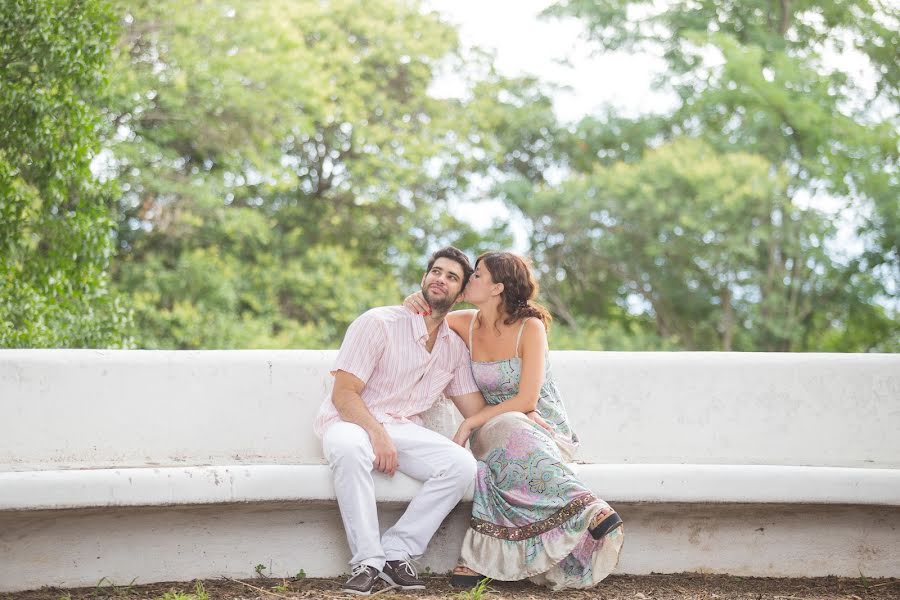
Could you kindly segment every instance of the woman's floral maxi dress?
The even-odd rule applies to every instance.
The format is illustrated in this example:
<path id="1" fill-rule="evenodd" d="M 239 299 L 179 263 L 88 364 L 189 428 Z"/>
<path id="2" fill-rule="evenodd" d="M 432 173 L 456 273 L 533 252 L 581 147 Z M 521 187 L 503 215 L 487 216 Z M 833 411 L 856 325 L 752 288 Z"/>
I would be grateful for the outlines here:
<path id="1" fill-rule="evenodd" d="M 552 435 L 519 412 L 502 413 L 473 433 L 469 444 L 478 463 L 472 518 L 462 546 L 460 564 L 493 579 L 509 581 L 525 579 L 557 589 L 591 587 L 606 577 L 616 566 L 624 537 L 624 527 L 619 527 L 600 540 L 595 540 L 587 530 L 591 521 L 608 504 L 595 496 L 568 466 L 578 445 L 578 438 L 570 427 L 558 389 L 551 376 L 550 364 L 547 359 L 545 377 L 536 409 L 554 430 Z M 488 404 L 497 404 L 517 395 L 521 370 L 521 358 L 516 357 L 497 361 L 472 362 L 473 375 Z"/>

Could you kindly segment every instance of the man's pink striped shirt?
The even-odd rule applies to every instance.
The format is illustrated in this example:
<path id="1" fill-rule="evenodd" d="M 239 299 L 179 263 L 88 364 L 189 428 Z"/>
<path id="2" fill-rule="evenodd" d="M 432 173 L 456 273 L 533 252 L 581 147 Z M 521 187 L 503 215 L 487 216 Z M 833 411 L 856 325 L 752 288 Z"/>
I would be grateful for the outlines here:
<path id="1" fill-rule="evenodd" d="M 469 353 L 464 343 L 449 327 L 445 320 L 439 327 L 435 343 L 430 354 L 426 349 L 428 334 L 423 317 L 401 306 L 373 308 L 356 319 L 347 330 L 332 374 L 339 370 L 353 374 L 365 383 L 361 396 L 363 401 L 376 420 L 382 423 L 423 423 L 419 415 L 433 405 L 444 394 L 451 397 L 479 391 L 471 372 Z M 331 387 L 320 408 L 314 424 L 314 432 L 321 437 L 329 426 L 340 419 L 332 402 Z"/>

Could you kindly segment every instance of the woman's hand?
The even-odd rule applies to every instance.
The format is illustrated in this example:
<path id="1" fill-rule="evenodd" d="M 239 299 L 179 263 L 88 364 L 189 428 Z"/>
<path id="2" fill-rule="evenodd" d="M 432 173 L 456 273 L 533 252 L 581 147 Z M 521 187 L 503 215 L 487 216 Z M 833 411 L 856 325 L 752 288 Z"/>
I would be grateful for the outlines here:
<path id="1" fill-rule="evenodd" d="M 465 419 L 460 425 L 456 433 L 453 437 L 452 441 L 464 448 L 473 430 L 473 429 L 469 420 Z"/>
<path id="2" fill-rule="evenodd" d="M 405 298 L 403 305 L 404 306 L 417 314 L 422 314 L 426 315 L 431 314 L 431 308 L 421 291 L 417 291 Z"/>
<path id="3" fill-rule="evenodd" d="M 526 417 L 538 425 L 542 427 L 552 435 L 554 433 L 552 428 L 542 417 L 536 410 L 526 413 Z"/>

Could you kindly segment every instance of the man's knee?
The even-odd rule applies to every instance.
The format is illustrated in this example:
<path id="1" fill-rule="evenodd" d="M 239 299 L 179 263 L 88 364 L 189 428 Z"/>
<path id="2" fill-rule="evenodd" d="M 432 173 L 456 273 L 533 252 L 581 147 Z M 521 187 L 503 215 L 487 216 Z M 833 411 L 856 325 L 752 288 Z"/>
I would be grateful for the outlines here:
<path id="1" fill-rule="evenodd" d="M 465 458 L 463 462 L 463 471 L 462 476 L 468 483 L 475 479 L 477 472 L 477 461 L 471 453 L 467 451 L 465 454 Z"/>
<path id="2" fill-rule="evenodd" d="M 326 458 L 331 466 L 350 464 L 356 464 L 371 467 L 374 460 L 374 454 L 368 436 L 362 428 L 354 424 L 341 422 L 333 424 L 326 432 L 323 439 L 323 448 Z"/>
<path id="3" fill-rule="evenodd" d="M 477 471 L 477 461 L 471 453 L 459 446 L 458 451 L 454 451 L 453 460 L 447 471 L 447 475 L 455 480 L 463 492 L 468 487 L 475 478 Z"/>

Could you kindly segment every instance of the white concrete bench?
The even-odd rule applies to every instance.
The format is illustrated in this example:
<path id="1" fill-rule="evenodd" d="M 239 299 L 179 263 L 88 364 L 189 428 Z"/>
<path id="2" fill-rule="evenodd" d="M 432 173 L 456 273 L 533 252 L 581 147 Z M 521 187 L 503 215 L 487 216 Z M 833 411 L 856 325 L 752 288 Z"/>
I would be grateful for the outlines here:
<path id="1" fill-rule="evenodd" d="M 348 553 L 333 498 L 330 474 L 310 425 L 327 387 L 334 351 L 0 351 L 0 591 L 48 585 L 91 585 L 104 576 L 116 581 L 152 581 L 223 575 L 247 576 L 261 563 L 275 575 L 336 575 L 347 570 Z M 748 575 L 899 575 L 900 537 L 900 355 L 874 355 L 553 352 L 553 369 L 582 442 L 577 468 L 581 477 L 624 516 L 628 538 L 621 565 L 622 573 L 709 571 Z M 461 505 L 447 520 L 422 561 L 435 571 L 450 568 L 466 525 L 468 505 Z M 392 480 L 379 475 L 376 487 L 385 522 L 395 518 L 420 484 L 399 474 Z M 428 424 L 448 435 L 456 429 L 457 413 L 446 401 L 431 411 Z"/>

